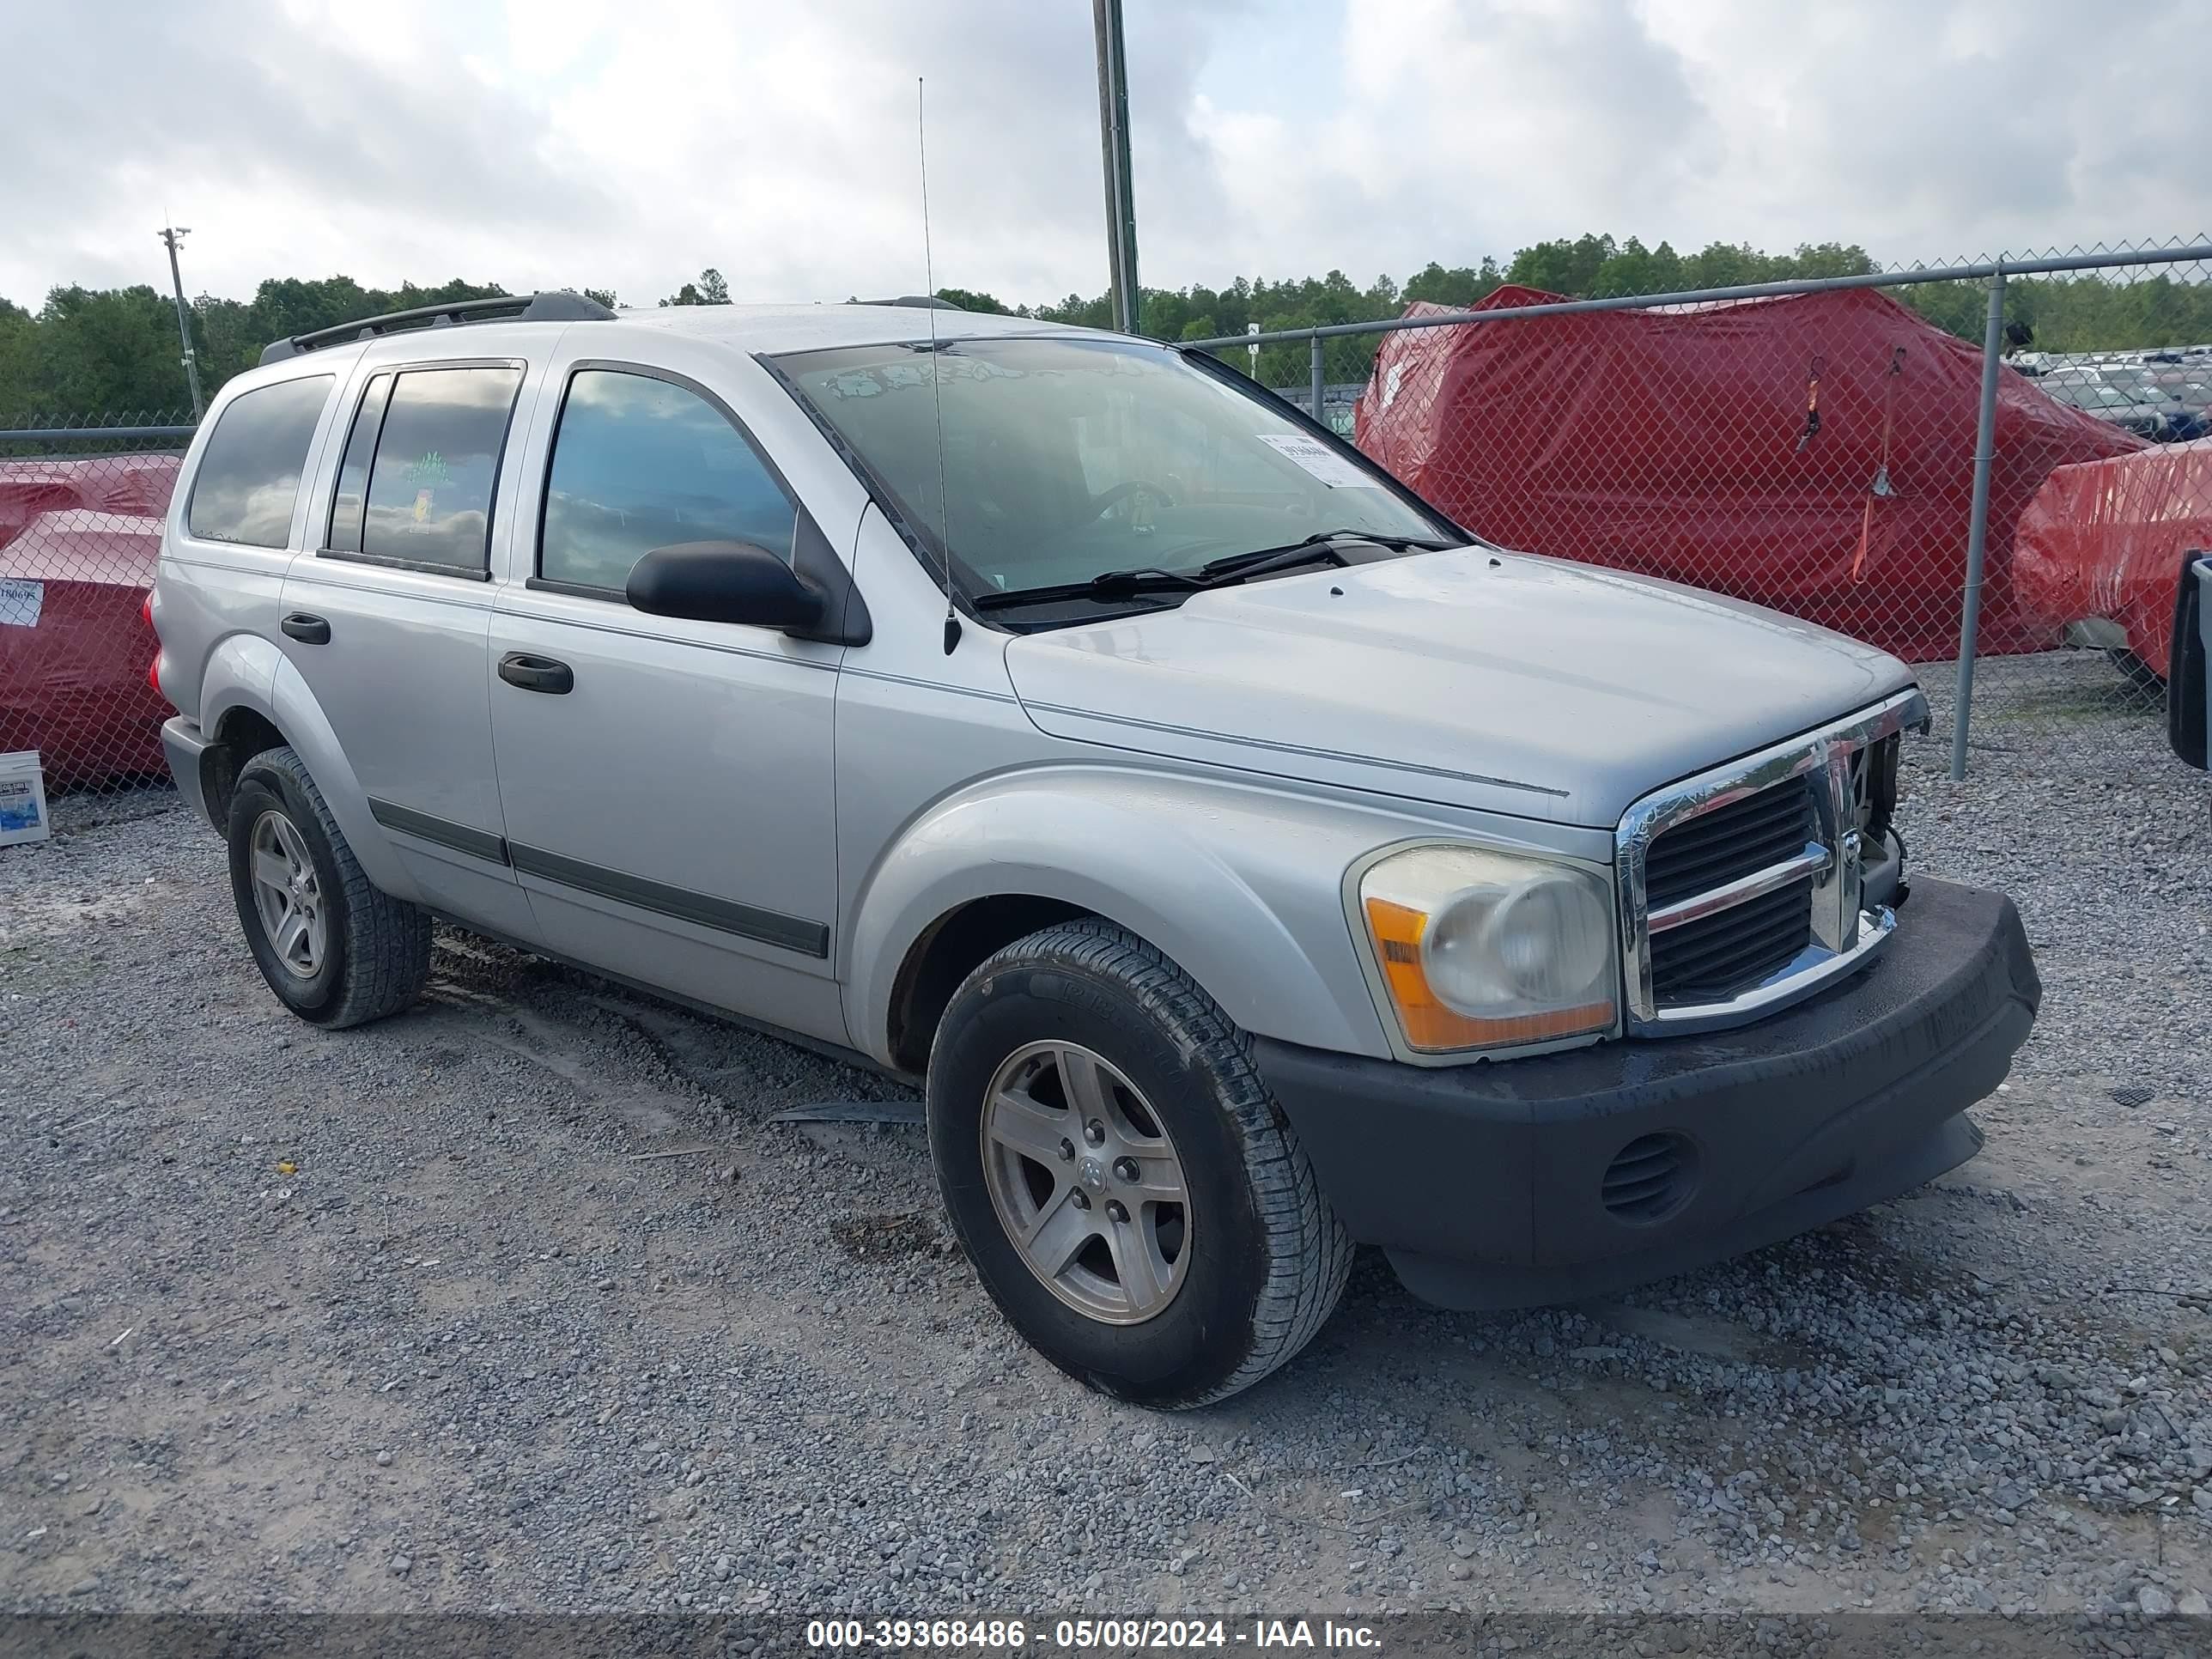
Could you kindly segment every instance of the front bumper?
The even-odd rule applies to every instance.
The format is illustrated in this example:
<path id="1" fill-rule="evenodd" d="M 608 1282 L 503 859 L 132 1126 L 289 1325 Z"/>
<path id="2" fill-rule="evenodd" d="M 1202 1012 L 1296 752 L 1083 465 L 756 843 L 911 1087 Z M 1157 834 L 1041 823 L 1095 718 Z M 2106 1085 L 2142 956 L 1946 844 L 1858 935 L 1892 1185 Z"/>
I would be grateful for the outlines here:
<path id="1" fill-rule="evenodd" d="M 1358 1240 L 1383 1247 L 1407 1286 L 1423 1299 L 1455 1309 L 1525 1306 L 1602 1295 L 1771 1243 L 1907 1191 L 1972 1156 L 1982 1140 L 1963 1111 L 1996 1088 L 2032 1026 L 2041 989 L 2017 911 L 2004 896 L 1920 878 L 1885 955 L 1860 975 L 1808 1003 L 1738 1030 L 1663 1040 L 1617 1042 L 1553 1055 L 1436 1070 L 1255 1039 L 1257 1065 L 1295 1127 L 1334 1209 Z"/>

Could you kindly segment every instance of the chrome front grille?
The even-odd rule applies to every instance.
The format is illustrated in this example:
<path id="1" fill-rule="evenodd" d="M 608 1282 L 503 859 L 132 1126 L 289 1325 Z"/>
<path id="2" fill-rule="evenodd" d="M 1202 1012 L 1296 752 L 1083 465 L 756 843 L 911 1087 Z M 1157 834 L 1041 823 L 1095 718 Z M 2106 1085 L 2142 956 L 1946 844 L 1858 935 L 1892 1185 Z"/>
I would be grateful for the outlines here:
<path id="1" fill-rule="evenodd" d="M 1682 820 L 1656 837 L 1647 853 L 1645 887 L 1649 902 L 1655 909 L 1666 908 L 1796 856 L 1820 838 L 1814 801 L 1804 779 L 1801 777 Z"/>
<path id="2" fill-rule="evenodd" d="M 1690 923 L 1654 936 L 1651 954 L 1652 988 L 1658 1007 L 1723 1001 L 1784 970 L 1813 944 L 1811 923 L 1812 880 L 1807 877 L 1733 907 L 1714 911 Z"/>
<path id="3" fill-rule="evenodd" d="M 1898 695 L 1871 710 L 1654 793 L 1632 807 L 1616 832 L 1629 1030 L 1650 1036 L 1739 1024 L 1799 999 L 1862 965 L 1881 947 L 1895 921 L 1887 908 L 1861 909 L 1863 840 L 1880 832 L 1893 787 L 1898 732 L 1928 718 L 1917 690 Z"/>
<path id="4" fill-rule="evenodd" d="M 1656 836 L 1645 854 L 1645 886 L 1652 994 L 1658 1007 L 1725 1001 L 1785 969 L 1812 944 L 1812 883 L 1831 860 L 1809 780 L 1801 775 L 1681 819 Z"/>

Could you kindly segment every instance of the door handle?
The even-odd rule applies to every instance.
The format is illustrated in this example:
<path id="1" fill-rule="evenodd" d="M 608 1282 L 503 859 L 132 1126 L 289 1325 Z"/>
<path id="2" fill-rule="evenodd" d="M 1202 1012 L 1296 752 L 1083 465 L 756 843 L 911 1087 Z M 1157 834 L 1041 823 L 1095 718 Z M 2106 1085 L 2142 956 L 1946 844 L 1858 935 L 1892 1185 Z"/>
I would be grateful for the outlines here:
<path id="1" fill-rule="evenodd" d="M 323 617 L 306 612 L 294 612 L 284 617 L 280 623 L 281 630 L 288 636 L 303 643 L 319 645 L 329 643 L 332 635 L 330 623 Z"/>
<path id="2" fill-rule="evenodd" d="M 497 670 L 501 679 L 522 690 L 563 696 L 572 690 L 574 681 L 573 671 L 567 664 L 545 657 L 523 653 L 510 653 L 501 659 Z"/>

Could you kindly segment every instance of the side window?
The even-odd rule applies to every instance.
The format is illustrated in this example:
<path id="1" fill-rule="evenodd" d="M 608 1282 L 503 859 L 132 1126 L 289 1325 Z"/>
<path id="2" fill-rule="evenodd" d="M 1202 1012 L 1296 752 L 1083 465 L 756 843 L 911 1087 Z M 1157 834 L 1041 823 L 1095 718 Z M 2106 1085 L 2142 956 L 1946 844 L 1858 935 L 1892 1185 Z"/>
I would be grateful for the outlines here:
<path id="1" fill-rule="evenodd" d="M 519 368 L 499 366 L 408 370 L 393 380 L 368 469 L 360 552 L 366 556 L 479 574 L 487 568 L 491 509 L 498 465 L 522 372 Z"/>
<path id="2" fill-rule="evenodd" d="M 293 380 L 246 392 L 228 404 L 208 442 L 193 481 L 185 515 L 191 535 L 210 540 L 276 549 L 287 545 L 292 516 L 316 424 L 333 386 L 333 377 L 325 375 Z"/>
<path id="3" fill-rule="evenodd" d="M 374 375 L 365 392 L 345 448 L 333 501 L 327 548 L 336 552 L 361 552 L 366 490 L 369 467 L 389 398 L 393 377 L 389 372 Z"/>
<path id="4" fill-rule="evenodd" d="M 740 540 L 791 558 L 797 510 L 752 447 L 720 411 L 690 389 L 644 374 L 587 368 L 573 375 L 562 408 L 547 483 L 538 574 L 547 580 L 620 591 L 640 556 L 657 547 L 702 540 Z"/>

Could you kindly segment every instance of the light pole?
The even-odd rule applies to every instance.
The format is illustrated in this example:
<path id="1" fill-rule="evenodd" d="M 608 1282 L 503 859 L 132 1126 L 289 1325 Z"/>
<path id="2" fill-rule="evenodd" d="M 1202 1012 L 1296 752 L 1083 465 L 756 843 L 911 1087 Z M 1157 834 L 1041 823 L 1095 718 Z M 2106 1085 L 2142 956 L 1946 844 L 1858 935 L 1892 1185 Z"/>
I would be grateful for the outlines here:
<path id="1" fill-rule="evenodd" d="M 158 234 L 167 248 L 173 278 L 173 288 L 182 351 L 182 362 L 187 378 L 196 423 L 204 414 L 204 404 L 191 334 L 188 309 L 182 288 L 178 254 L 179 243 L 189 232 L 189 228 L 165 227 Z"/>
<path id="2" fill-rule="evenodd" d="M 1121 0 L 1093 0 L 1114 323 L 1121 332 L 1134 334 L 1138 330 L 1139 303 L 1137 268 L 1136 227 L 1131 174 L 1127 84 Z"/>

